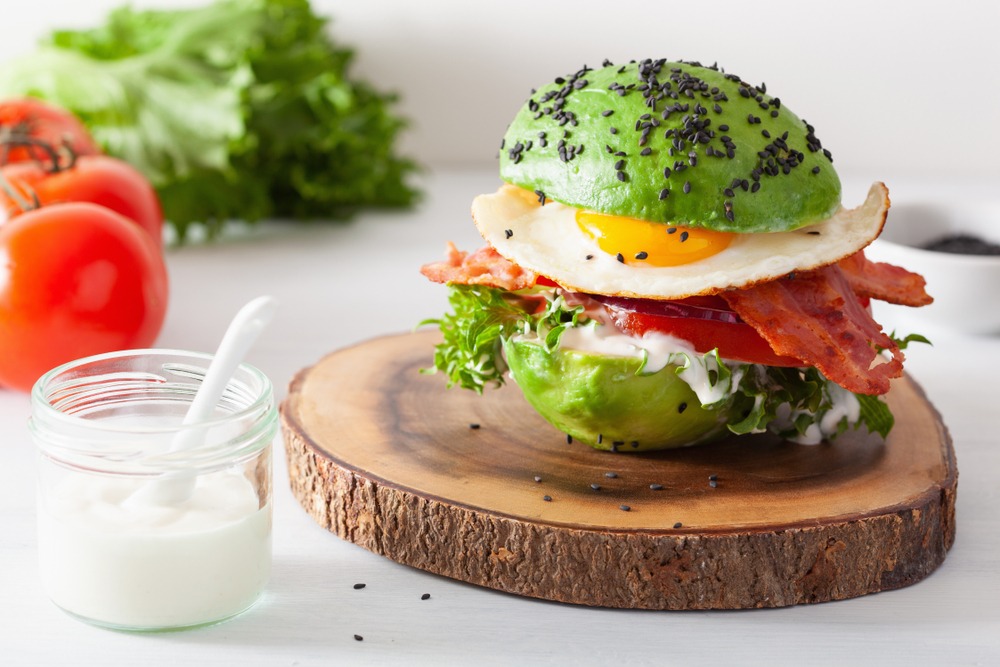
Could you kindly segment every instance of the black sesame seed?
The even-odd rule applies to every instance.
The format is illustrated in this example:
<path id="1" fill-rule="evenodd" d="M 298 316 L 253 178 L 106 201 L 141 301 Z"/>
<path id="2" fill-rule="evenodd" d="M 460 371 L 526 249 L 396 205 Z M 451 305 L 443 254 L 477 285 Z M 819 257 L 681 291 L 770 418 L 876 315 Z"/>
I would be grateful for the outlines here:
<path id="1" fill-rule="evenodd" d="M 676 522 L 673 526 L 674 529 L 678 529 L 682 527 L 684 525 L 680 522 Z"/>
<path id="2" fill-rule="evenodd" d="M 821 170 L 819 166 L 816 166 L 811 170 L 813 174 L 819 174 Z"/>
<path id="3" fill-rule="evenodd" d="M 352 587 L 356 590 L 360 590 L 365 588 L 367 584 L 363 583 L 357 583 Z"/>
<path id="4" fill-rule="evenodd" d="M 612 126 L 612 127 L 609 128 L 610 133 L 613 134 L 613 135 L 618 133 L 618 129 L 617 128 Z"/>
<path id="5" fill-rule="evenodd" d="M 644 156 L 648 156 L 652 153 L 652 149 L 648 147 L 647 147 L 640 151 L 640 155 Z"/>
<path id="6" fill-rule="evenodd" d="M 626 504 L 621 504 L 619 507 L 620 510 L 627 512 L 631 510 L 630 506 Z"/>
<path id="7" fill-rule="evenodd" d="M 617 478 L 617 474 L 614 472 L 606 472 L 605 475 L 606 478 Z"/>
<path id="8" fill-rule="evenodd" d="M 752 193 L 756 193 L 760 188 L 760 183 L 759 181 L 755 181 L 751 186 L 750 190 Z"/>
<path id="9" fill-rule="evenodd" d="M 513 235 L 513 231 L 510 229 L 506 229 L 505 231 L 505 235 L 507 239 L 511 238 Z"/>
<path id="10" fill-rule="evenodd" d="M 723 192 L 725 196 L 729 197 L 733 197 L 734 195 L 734 191 L 730 188 L 725 188 Z"/>
<path id="11" fill-rule="evenodd" d="M 614 168 L 619 171 L 623 169 L 625 165 L 625 161 L 623 160 L 619 160 L 615 163 Z"/>
<path id="12" fill-rule="evenodd" d="M 710 480 L 709 483 L 710 488 L 717 488 L 718 482 L 715 480 Z"/>
<path id="13" fill-rule="evenodd" d="M 659 199 L 661 200 L 665 199 L 669 196 L 670 192 L 669 188 L 665 188 L 660 191 L 659 195 Z"/>
<path id="14" fill-rule="evenodd" d="M 544 495 L 543 497 L 543 501 L 547 502 L 551 502 L 552 501 L 552 497 L 548 495 Z"/>
<path id="15" fill-rule="evenodd" d="M 356 641 L 363 641 L 363 636 L 362 636 L 358 634 L 354 634 L 353 636 Z"/>
<path id="16" fill-rule="evenodd" d="M 820 231 L 812 230 L 810 231 L 808 231 L 807 234 L 812 235 L 817 235 L 815 236 L 821 235 L 821 232 Z"/>
<path id="17" fill-rule="evenodd" d="M 591 483 L 590 486 L 591 489 L 597 491 L 601 489 L 600 485 L 596 483 Z"/>
<path id="18" fill-rule="evenodd" d="M 627 178 L 625 173 L 622 171 L 618 171 L 617 173 L 616 171 L 616 176 L 619 181 L 624 182 Z"/>
<path id="19" fill-rule="evenodd" d="M 691 185 L 689 181 L 685 181 L 683 188 L 683 192 L 686 194 L 689 194 L 691 190 Z"/>
<path id="20" fill-rule="evenodd" d="M 594 256 L 595 255 L 589 254 L 585 256 L 586 261 L 587 260 L 592 260 Z"/>
<path id="21" fill-rule="evenodd" d="M 614 112 L 611 108 L 607 110 L 603 111 L 601 115 L 605 117 L 611 116 Z"/>
<path id="22" fill-rule="evenodd" d="M 616 256 L 617 261 L 621 263 L 625 263 L 624 257 L 622 253 L 618 253 Z"/>
<path id="23" fill-rule="evenodd" d="M 639 260 L 643 260 L 647 259 L 648 255 L 649 254 L 645 251 L 641 251 L 635 255 L 635 259 Z"/>
<path id="24" fill-rule="evenodd" d="M 654 483 L 649 485 L 650 490 L 652 490 L 656 491 L 661 490 L 664 488 L 662 484 Z"/>
<path id="25" fill-rule="evenodd" d="M 677 228 L 675 227 L 670 227 L 667 229 L 667 233 L 669 234 L 673 234 L 677 232 Z"/>
<path id="26" fill-rule="evenodd" d="M 603 439 L 603 434 L 599 434 L 598 436 L 597 443 L 600 444 L 602 443 Z"/>
<path id="27" fill-rule="evenodd" d="M 431 595 L 429 593 L 426 593 L 422 594 L 420 599 L 422 600 L 426 600 L 430 599 Z"/>
<path id="28" fill-rule="evenodd" d="M 687 231 L 683 231 L 679 237 L 681 242 L 685 242 L 688 238 L 689 237 L 689 233 Z"/>
<path id="29" fill-rule="evenodd" d="M 723 125 L 719 125 L 719 130 L 723 132 L 727 132 L 731 128 L 726 124 L 721 124 Z"/>
<path id="30" fill-rule="evenodd" d="M 727 209 L 725 212 L 725 217 L 731 222 L 735 221 L 734 220 L 734 213 L 731 209 Z"/>
<path id="31" fill-rule="evenodd" d="M 708 479 L 710 480 L 708 481 L 717 481 L 718 477 L 718 475 L 716 474 L 710 474 Z"/>
<path id="32" fill-rule="evenodd" d="M 683 413 L 687 408 L 687 402 L 683 402 L 678 405 L 678 413 Z"/>
<path id="33" fill-rule="evenodd" d="M 469 423 L 469 428 L 473 430 L 477 430 L 480 429 L 480 424 L 478 423 Z"/>
<path id="34" fill-rule="evenodd" d="M 573 439 L 571 435 L 569 434 L 566 435 L 566 440 L 567 444 L 571 444 L 573 443 Z"/>

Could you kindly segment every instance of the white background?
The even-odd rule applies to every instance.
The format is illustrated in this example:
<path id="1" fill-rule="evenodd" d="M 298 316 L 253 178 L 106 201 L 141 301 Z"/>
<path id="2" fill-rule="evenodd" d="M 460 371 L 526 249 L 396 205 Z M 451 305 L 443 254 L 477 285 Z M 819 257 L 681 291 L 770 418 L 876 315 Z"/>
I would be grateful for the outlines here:
<path id="1" fill-rule="evenodd" d="M 333 18 L 331 29 L 338 42 L 359 49 L 354 73 L 402 95 L 401 109 L 413 122 L 403 147 L 428 165 L 490 164 L 507 124 L 532 88 L 586 65 L 659 57 L 714 62 L 754 83 L 762 82 L 796 114 L 811 121 L 825 146 L 831 149 L 839 169 L 858 173 L 862 180 L 888 179 L 887 174 L 918 174 L 932 179 L 985 171 L 1000 178 L 1000 87 L 995 83 L 1000 72 L 1000 3 L 990 0 L 741 0 L 663 1 L 506 0 L 500 3 L 459 0 L 312 0 L 316 10 Z M 90 26 L 121 0 L 5 0 L 0 62 L 30 50 L 36 39 L 55 26 Z M 193 0 L 134 0 L 135 7 L 173 7 L 200 4 Z"/>

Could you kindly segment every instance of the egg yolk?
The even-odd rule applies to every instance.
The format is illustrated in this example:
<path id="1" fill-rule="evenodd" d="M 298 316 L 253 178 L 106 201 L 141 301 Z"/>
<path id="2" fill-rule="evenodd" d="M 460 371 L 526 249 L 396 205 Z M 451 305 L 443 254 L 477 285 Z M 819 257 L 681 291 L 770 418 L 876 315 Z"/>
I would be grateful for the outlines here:
<path id="1" fill-rule="evenodd" d="M 681 226 L 665 223 L 656 223 L 625 217 L 602 214 L 578 209 L 576 216 L 577 223 L 584 234 L 593 239 L 604 252 L 617 257 L 619 261 L 631 265 L 674 266 L 695 262 L 718 253 L 729 245 L 735 234 Z"/>

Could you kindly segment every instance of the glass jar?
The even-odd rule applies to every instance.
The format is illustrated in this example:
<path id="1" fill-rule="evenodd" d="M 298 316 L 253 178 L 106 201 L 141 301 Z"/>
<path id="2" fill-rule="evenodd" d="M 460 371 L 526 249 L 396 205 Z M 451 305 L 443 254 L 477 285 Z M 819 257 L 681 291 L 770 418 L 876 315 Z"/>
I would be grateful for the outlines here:
<path id="1" fill-rule="evenodd" d="M 277 414 L 271 382 L 261 371 L 243 363 L 228 384 L 211 420 L 183 427 L 183 419 L 209 367 L 212 355 L 172 350 L 133 350 L 88 357 L 56 368 L 39 379 L 32 392 L 31 432 L 38 449 L 38 548 L 41 579 L 48 595 L 63 610 L 91 623 L 126 630 L 166 630 L 205 625 L 231 618 L 252 606 L 261 595 L 271 571 L 271 496 L 272 442 L 277 430 Z"/>

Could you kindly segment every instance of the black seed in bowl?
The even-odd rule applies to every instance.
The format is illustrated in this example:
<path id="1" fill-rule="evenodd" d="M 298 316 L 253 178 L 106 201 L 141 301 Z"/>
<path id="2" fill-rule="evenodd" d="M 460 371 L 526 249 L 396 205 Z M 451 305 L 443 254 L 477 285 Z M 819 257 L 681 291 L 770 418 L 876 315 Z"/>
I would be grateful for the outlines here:
<path id="1" fill-rule="evenodd" d="M 952 234 L 935 239 L 920 246 L 922 249 L 946 253 L 970 255 L 1000 255 L 1000 244 L 993 243 L 969 234 Z"/>

